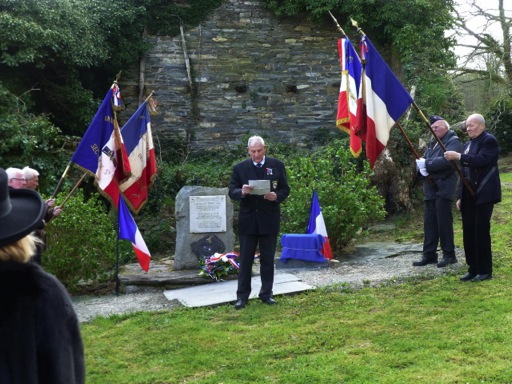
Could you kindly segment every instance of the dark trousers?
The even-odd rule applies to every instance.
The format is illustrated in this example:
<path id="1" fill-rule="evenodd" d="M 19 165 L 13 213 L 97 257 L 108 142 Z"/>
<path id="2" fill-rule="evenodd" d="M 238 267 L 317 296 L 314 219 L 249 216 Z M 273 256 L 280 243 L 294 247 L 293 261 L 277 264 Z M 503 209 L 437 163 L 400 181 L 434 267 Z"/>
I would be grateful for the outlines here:
<path id="1" fill-rule="evenodd" d="M 237 299 L 248 300 L 251 292 L 251 276 L 255 253 L 257 248 L 259 249 L 261 288 L 258 296 L 262 299 L 267 299 L 273 296 L 274 264 L 277 237 L 276 233 L 271 235 L 239 235 L 240 249 L 240 268 L 238 274 L 238 280 Z"/>
<path id="2" fill-rule="evenodd" d="M 425 201 L 424 220 L 424 231 L 423 256 L 430 260 L 437 260 L 437 248 L 439 243 L 443 254 L 443 258 L 455 258 L 455 252 L 453 226 L 452 201 L 438 197 L 436 199 Z"/>
<path id="3" fill-rule="evenodd" d="M 492 274 L 492 254 L 491 247 L 490 222 L 494 206 L 494 203 L 475 204 L 471 196 L 463 200 L 461 209 L 462 215 L 463 235 L 463 239 L 466 261 L 469 267 L 468 272 L 472 274 Z"/>

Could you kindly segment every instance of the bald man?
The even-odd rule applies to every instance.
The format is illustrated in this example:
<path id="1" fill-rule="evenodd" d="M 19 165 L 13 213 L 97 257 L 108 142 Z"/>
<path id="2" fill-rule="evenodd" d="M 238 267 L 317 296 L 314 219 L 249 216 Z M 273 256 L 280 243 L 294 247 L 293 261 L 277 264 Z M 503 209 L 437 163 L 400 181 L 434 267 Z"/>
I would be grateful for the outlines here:
<path id="1" fill-rule="evenodd" d="M 478 282 L 491 279 L 493 274 L 490 223 L 494 205 L 501 201 L 501 186 L 498 167 L 498 162 L 500 150 L 497 139 L 491 134 L 486 131 L 486 123 L 484 117 L 479 114 L 471 114 L 466 121 L 466 130 L 470 140 L 465 144 L 462 152 L 446 151 L 444 155 L 447 160 L 459 160 L 462 168 L 462 172 L 472 190 L 470 192 L 464 183 L 460 183 L 459 198 L 456 203 L 457 208 L 461 211 L 462 217 L 464 247 L 468 272 L 459 279 L 465 281 Z"/>

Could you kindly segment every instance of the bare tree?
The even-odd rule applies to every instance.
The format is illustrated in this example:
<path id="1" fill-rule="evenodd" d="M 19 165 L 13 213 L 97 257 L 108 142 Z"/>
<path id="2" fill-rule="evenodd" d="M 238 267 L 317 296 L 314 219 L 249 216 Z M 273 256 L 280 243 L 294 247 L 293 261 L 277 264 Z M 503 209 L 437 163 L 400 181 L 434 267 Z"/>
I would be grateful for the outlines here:
<path id="1" fill-rule="evenodd" d="M 454 9 L 456 30 L 457 47 L 465 49 L 468 53 L 460 57 L 461 61 L 457 70 L 457 75 L 474 74 L 492 81 L 498 85 L 507 86 L 508 90 L 512 93 L 512 72 L 511 39 L 512 10 L 509 0 L 487 0 L 483 1 L 475 0 L 459 0 Z M 505 9 L 505 1 L 510 9 Z M 480 4 L 485 2 L 485 6 Z"/>

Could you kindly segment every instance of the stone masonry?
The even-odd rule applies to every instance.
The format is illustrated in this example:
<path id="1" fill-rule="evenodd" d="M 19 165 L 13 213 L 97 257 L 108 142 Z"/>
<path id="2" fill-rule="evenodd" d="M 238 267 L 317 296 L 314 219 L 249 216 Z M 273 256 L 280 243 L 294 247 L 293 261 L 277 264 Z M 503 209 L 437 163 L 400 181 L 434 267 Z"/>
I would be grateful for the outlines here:
<path id="1" fill-rule="evenodd" d="M 262 1 L 228 0 L 198 27 L 184 31 L 186 50 L 190 60 L 192 84 L 189 83 L 181 36 L 151 36 L 147 39 L 152 45 L 145 59 L 145 94 L 155 91 L 158 102 L 159 115 L 152 117 L 153 133 L 156 137 L 155 145 L 162 151 L 168 150 L 170 141 L 177 136 L 188 141 L 192 150 L 214 150 L 237 147 L 249 134 L 259 134 L 268 139 L 269 143 L 294 143 L 311 148 L 327 137 L 343 135 L 335 126 L 336 113 L 340 79 L 340 71 L 337 49 L 337 39 L 341 36 L 334 24 L 320 26 L 302 18 L 279 19 L 263 7 Z M 137 70 L 133 69 L 123 74 L 120 84 L 129 114 L 135 110 L 137 103 L 136 97 L 139 91 Z"/>

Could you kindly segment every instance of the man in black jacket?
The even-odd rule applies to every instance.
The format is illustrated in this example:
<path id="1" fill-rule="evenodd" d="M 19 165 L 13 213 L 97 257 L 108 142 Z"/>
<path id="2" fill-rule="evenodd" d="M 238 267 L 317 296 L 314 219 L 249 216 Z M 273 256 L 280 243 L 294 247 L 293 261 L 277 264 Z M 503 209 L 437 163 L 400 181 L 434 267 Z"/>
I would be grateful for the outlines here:
<path id="1" fill-rule="evenodd" d="M 235 304 L 235 309 L 241 309 L 246 306 L 251 292 L 251 275 L 256 249 L 259 248 L 261 286 L 259 297 L 265 304 L 277 304 L 273 297 L 274 262 L 277 238 L 280 228 L 280 205 L 288 196 L 290 191 L 287 181 L 285 166 L 280 160 L 266 156 L 266 146 L 264 140 L 259 136 L 254 136 L 249 139 L 247 148 L 250 158 L 239 163 L 234 166 L 229 187 L 229 195 L 231 199 L 240 201 L 238 229 L 240 248 L 240 266 L 238 278 L 237 300 Z M 263 194 L 251 194 L 253 187 L 249 185 L 250 180 L 269 180 L 270 190 Z"/>
<path id="2" fill-rule="evenodd" d="M 430 264 L 437 264 L 437 267 L 443 267 L 457 262 L 455 254 L 452 207 L 456 189 L 458 177 L 455 169 L 449 161 L 444 158 L 444 151 L 435 138 L 429 144 L 423 158 L 417 160 L 417 166 L 419 171 L 425 178 L 423 186 L 425 206 L 424 211 L 424 231 L 423 256 L 421 260 L 413 262 L 413 266 L 424 266 Z M 462 145 L 458 136 L 450 128 L 448 122 L 439 116 L 430 116 L 430 123 L 434 133 L 444 146 L 446 150 L 461 151 Z M 443 256 L 438 263 L 437 249 L 439 242 Z"/>
<path id="3" fill-rule="evenodd" d="M 449 160 L 459 160 L 462 167 L 462 172 L 472 192 L 468 190 L 466 184 L 461 183 L 459 191 L 459 197 L 456 204 L 462 215 L 463 235 L 463 240 L 468 272 L 459 280 L 476 282 L 491 279 L 493 271 L 492 266 L 492 251 L 491 247 L 490 222 L 493 210 L 495 204 L 501 201 L 501 185 L 498 167 L 498 162 L 500 150 L 498 142 L 493 135 L 485 131 L 486 126 L 484 117 L 479 114 L 471 114 L 466 121 L 466 130 L 470 139 L 464 146 L 463 151 L 445 151 L 445 158 Z"/>

